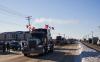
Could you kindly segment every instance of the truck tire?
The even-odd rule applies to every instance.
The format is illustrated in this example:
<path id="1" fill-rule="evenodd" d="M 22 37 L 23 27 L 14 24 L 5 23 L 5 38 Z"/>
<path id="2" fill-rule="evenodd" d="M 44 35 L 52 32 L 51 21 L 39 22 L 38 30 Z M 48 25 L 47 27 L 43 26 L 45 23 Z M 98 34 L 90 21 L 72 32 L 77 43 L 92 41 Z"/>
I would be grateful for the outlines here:
<path id="1" fill-rule="evenodd" d="M 24 54 L 24 56 L 30 56 L 28 54 Z"/>
<path id="2" fill-rule="evenodd" d="M 49 52 L 53 52 L 54 50 L 54 46 L 51 46 Z"/>
<path id="3" fill-rule="evenodd" d="M 48 51 L 47 47 L 44 47 L 42 51 L 43 51 L 43 54 L 47 54 L 48 52 Z"/>

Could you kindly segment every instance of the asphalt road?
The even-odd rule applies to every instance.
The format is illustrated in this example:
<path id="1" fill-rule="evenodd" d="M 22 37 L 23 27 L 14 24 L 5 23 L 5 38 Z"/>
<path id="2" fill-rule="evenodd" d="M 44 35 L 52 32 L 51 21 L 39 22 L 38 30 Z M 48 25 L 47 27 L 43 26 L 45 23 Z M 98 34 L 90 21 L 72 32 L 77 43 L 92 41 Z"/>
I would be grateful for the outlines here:
<path id="1" fill-rule="evenodd" d="M 68 46 L 70 45 L 66 46 L 57 46 L 55 47 L 55 51 L 52 53 L 46 54 L 48 55 L 37 56 L 27 57 L 23 56 L 23 54 L 16 52 L 8 54 L 1 54 L 0 57 L 0 62 L 100 62 L 100 52 L 96 52 L 96 51 L 87 47 L 80 43 L 80 45 L 72 45 Z"/>

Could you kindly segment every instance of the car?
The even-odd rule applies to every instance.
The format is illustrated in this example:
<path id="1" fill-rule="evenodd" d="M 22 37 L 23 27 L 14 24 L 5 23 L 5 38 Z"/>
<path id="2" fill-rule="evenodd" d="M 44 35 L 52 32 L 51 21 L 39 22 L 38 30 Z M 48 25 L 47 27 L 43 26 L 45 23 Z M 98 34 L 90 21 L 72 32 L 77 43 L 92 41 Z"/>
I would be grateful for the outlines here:
<path id="1" fill-rule="evenodd" d="M 19 42 L 15 41 L 17 42 L 11 42 L 10 45 L 10 49 L 15 50 L 21 50 L 21 46 Z"/>
<path id="2" fill-rule="evenodd" d="M 70 45 L 71 44 L 78 44 L 80 42 L 76 39 L 68 39 Z"/>

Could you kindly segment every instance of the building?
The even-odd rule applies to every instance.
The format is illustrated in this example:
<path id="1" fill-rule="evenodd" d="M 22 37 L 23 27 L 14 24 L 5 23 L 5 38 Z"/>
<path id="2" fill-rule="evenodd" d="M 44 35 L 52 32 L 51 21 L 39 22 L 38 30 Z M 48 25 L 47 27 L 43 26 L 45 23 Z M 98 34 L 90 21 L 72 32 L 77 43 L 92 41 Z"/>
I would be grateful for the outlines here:
<path id="1" fill-rule="evenodd" d="M 10 41 L 15 40 L 16 41 L 27 40 L 30 36 L 29 32 L 27 31 L 17 31 L 15 32 L 5 32 L 0 34 L 0 41 Z"/>

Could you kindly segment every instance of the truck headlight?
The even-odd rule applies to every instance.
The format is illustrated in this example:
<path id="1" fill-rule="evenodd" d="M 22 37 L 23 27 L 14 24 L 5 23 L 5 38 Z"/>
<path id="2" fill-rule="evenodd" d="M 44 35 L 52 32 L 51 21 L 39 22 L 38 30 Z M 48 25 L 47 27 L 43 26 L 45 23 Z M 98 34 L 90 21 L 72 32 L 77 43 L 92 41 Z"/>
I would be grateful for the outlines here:
<path id="1" fill-rule="evenodd" d="M 39 45 L 38 47 L 43 47 L 43 45 Z"/>

